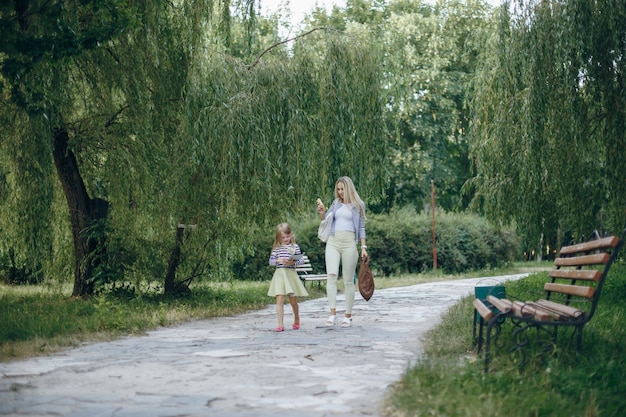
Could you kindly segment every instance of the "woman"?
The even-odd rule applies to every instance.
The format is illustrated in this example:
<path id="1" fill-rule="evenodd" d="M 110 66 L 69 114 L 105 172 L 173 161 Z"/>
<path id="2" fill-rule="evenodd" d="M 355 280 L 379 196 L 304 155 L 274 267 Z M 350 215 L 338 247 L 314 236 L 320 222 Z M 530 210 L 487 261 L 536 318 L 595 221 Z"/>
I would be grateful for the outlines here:
<path id="1" fill-rule="evenodd" d="M 346 176 L 338 178 L 335 187 L 335 198 L 327 213 L 322 202 L 318 199 L 317 206 L 317 211 L 323 221 L 327 214 L 332 214 L 331 234 L 326 245 L 325 255 L 326 271 L 328 275 L 327 286 L 327 296 L 330 309 L 330 316 L 326 322 L 327 327 L 337 325 L 336 309 L 337 281 L 340 263 L 342 267 L 342 274 L 345 290 L 346 305 L 345 310 L 345 316 L 341 322 L 341 327 L 350 327 L 352 323 L 352 312 L 355 296 L 355 285 L 354 278 L 358 260 L 358 253 L 356 245 L 360 240 L 361 257 L 366 258 L 367 252 L 365 226 L 365 205 L 359 196 L 351 179 Z"/>

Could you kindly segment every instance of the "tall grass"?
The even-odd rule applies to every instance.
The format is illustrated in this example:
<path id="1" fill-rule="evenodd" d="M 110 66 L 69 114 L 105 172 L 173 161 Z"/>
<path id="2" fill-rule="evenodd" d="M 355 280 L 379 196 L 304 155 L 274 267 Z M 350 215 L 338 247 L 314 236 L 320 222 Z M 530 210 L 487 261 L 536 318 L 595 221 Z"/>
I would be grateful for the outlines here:
<path id="1" fill-rule="evenodd" d="M 396 384 L 387 400 L 386 416 L 393 416 L 496 416 L 525 417 L 532 416 L 595 417 L 622 416 L 626 407 L 624 374 L 626 370 L 626 360 L 623 353 L 626 349 L 626 327 L 624 323 L 626 312 L 626 265 L 614 264 L 607 280 L 596 314 L 583 331 L 583 351 L 579 355 L 564 337 L 560 339 L 555 354 L 546 356 L 544 361 L 532 361 L 522 369 L 505 354 L 497 352 L 497 366 L 494 371 L 484 374 L 482 358 L 477 358 L 472 343 L 472 297 L 467 297 L 448 311 L 438 326 L 427 333 L 423 346 L 424 352 L 423 359 L 406 373 L 402 380 Z M 541 288 L 546 274 L 538 274 L 516 282 L 507 283 L 507 292 L 519 294 Z"/>

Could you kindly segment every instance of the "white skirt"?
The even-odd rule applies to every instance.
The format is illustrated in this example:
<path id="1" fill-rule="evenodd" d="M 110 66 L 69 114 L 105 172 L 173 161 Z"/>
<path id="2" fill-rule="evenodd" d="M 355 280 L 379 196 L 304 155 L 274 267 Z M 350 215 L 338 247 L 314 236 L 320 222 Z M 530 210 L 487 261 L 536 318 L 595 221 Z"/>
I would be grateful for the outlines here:
<path id="1" fill-rule="evenodd" d="M 290 268 L 276 268 L 272 278 L 268 292 L 268 296 L 286 295 L 297 296 L 307 296 L 309 295 L 306 289 L 302 283 L 295 270 Z"/>

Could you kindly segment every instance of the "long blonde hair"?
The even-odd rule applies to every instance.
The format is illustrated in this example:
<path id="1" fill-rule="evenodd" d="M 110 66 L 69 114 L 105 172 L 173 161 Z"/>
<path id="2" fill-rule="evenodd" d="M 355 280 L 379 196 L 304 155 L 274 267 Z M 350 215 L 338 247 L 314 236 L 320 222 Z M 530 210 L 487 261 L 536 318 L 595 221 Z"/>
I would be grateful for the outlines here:
<path id="1" fill-rule="evenodd" d="M 343 204 L 351 204 L 359 208 L 362 217 L 365 218 L 364 208 L 363 210 L 364 202 L 360 197 L 350 177 L 346 176 L 341 176 L 337 181 L 335 187 L 335 198 L 339 198 L 337 191 L 337 184 L 342 183 L 344 186 L 344 195 Z"/>
<path id="2" fill-rule="evenodd" d="M 295 235 L 292 231 L 291 226 L 287 223 L 280 223 L 276 228 L 275 239 L 272 248 L 273 249 L 283 244 L 282 239 L 282 234 L 286 234 L 291 236 L 290 243 L 292 246 L 296 243 L 295 239 Z"/>

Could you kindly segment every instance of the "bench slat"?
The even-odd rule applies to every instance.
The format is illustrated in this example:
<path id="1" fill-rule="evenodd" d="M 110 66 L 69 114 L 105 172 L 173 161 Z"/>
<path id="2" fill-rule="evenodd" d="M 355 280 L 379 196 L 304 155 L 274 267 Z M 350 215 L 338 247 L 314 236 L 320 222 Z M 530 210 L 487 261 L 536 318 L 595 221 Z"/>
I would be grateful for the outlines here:
<path id="1" fill-rule="evenodd" d="M 580 297 L 588 298 L 588 299 L 592 298 L 595 291 L 593 287 L 590 287 L 579 285 L 557 284 L 555 283 L 546 283 L 544 286 L 544 290 L 552 292 L 556 292 Z"/>
<path id="2" fill-rule="evenodd" d="M 591 270 L 593 269 L 585 270 L 552 270 L 549 272 L 549 276 L 555 278 L 574 279 L 576 280 L 593 281 L 597 282 L 600 279 L 602 272 L 598 270 Z"/>
<path id="3" fill-rule="evenodd" d="M 312 274 L 313 268 L 308 256 L 303 255 L 304 263 L 295 269 L 298 274 L 298 277 L 303 281 L 323 281 L 327 280 L 328 276 L 327 274 Z"/>
<path id="4" fill-rule="evenodd" d="M 535 303 L 558 312 L 566 316 L 577 319 L 578 318 L 585 314 L 585 312 L 574 307 L 568 306 L 548 300 L 543 300 L 538 300 L 538 301 Z"/>
<path id="5" fill-rule="evenodd" d="M 580 266 L 597 265 L 606 264 L 610 258 L 610 254 L 606 253 L 599 253 L 601 254 L 586 255 L 575 257 L 563 258 L 559 258 L 555 259 L 554 264 L 557 266 Z"/>
<path id="6" fill-rule="evenodd" d="M 551 321 L 554 319 L 558 319 L 559 317 L 552 314 L 544 309 L 537 308 L 530 302 L 523 303 L 519 301 L 515 301 L 513 311 L 520 317 L 534 316 L 537 320 L 544 321 Z"/>
<path id="7" fill-rule="evenodd" d="M 519 317 L 530 316 L 534 315 L 534 309 L 523 309 L 524 305 L 525 304 L 519 301 L 514 301 L 511 308 L 515 316 Z"/>
<path id="8" fill-rule="evenodd" d="M 485 321 L 487 321 L 491 320 L 494 316 L 494 312 L 488 307 L 479 299 L 474 299 L 473 304 L 476 310 Z"/>
<path id="9" fill-rule="evenodd" d="M 310 274 L 312 275 L 301 275 L 300 278 L 308 281 L 325 280 L 327 280 L 328 276 L 326 274 L 314 275 Z"/>
<path id="10" fill-rule="evenodd" d="M 512 305 L 512 304 L 509 300 L 496 297 L 492 295 L 488 295 L 487 297 L 487 301 L 495 307 L 501 312 L 505 312 L 511 309 Z"/>
<path id="11" fill-rule="evenodd" d="M 608 237 L 583 243 L 565 246 L 560 249 L 560 254 L 570 254 L 575 253 L 586 252 L 594 250 L 610 248 L 615 248 L 619 242 L 619 238 L 615 236 Z"/>

